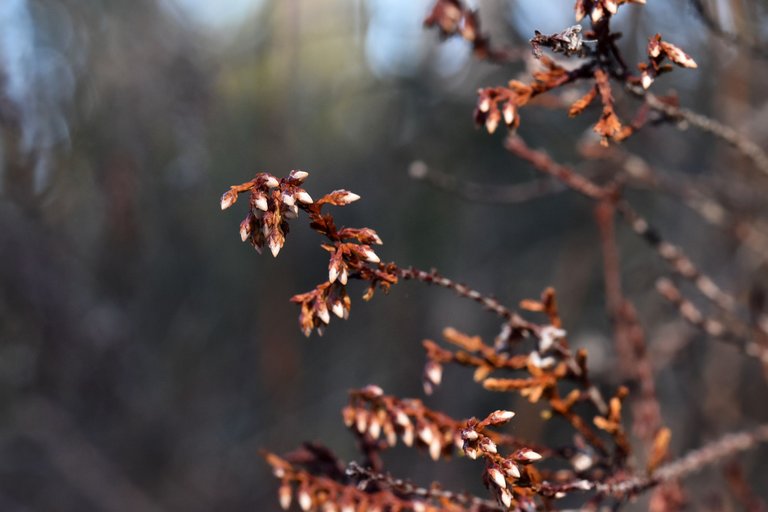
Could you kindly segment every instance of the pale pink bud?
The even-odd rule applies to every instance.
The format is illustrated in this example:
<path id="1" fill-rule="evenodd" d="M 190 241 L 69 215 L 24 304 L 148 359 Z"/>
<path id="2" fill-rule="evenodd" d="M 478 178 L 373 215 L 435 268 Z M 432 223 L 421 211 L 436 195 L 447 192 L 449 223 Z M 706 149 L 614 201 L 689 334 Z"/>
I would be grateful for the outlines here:
<path id="1" fill-rule="evenodd" d="M 301 509 L 306 512 L 310 510 L 312 506 L 312 499 L 309 493 L 306 489 L 301 489 L 298 494 L 298 503 Z"/>
<path id="2" fill-rule="evenodd" d="M 263 195 L 258 195 L 255 200 L 254 202 L 254 206 L 258 209 L 264 211 L 268 211 L 268 205 L 267 198 Z"/>
<path id="3" fill-rule="evenodd" d="M 309 175 L 307 172 L 299 170 L 292 170 L 289 175 L 290 178 L 303 182 Z"/>
<path id="4" fill-rule="evenodd" d="M 603 5 L 598 4 L 592 9 L 591 14 L 591 18 L 593 23 L 595 23 L 599 22 L 602 18 L 604 14 L 604 12 L 602 6 Z"/>
<path id="5" fill-rule="evenodd" d="M 432 430 L 429 426 L 425 425 L 419 429 L 418 435 L 424 444 L 429 445 L 431 444 L 434 438 L 434 434 Z"/>
<path id="6" fill-rule="evenodd" d="M 464 448 L 464 452 L 470 459 L 475 460 L 478 458 L 479 452 L 475 447 L 468 445 L 465 444 Z"/>
<path id="7" fill-rule="evenodd" d="M 369 384 L 363 388 L 362 392 L 370 397 L 375 398 L 381 397 L 384 393 L 382 388 L 380 386 L 373 384 Z"/>
<path id="8" fill-rule="evenodd" d="M 229 190 L 222 195 L 221 200 L 221 210 L 224 210 L 230 207 L 237 201 L 238 195 L 235 191 Z"/>
<path id="9" fill-rule="evenodd" d="M 379 263 L 380 261 L 379 257 L 372 250 L 365 248 L 361 250 L 363 251 L 362 252 L 366 261 L 373 263 Z"/>
<path id="10" fill-rule="evenodd" d="M 518 480 L 521 476 L 521 474 L 518 467 L 512 461 L 508 460 L 504 460 L 502 463 L 502 468 L 504 472 L 509 476 Z"/>
<path id="11" fill-rule="evenodd" d="M 490 110 L 491 102 L 489 98 L 484 96 L 478 106 L 478 109 L 482 112 L 487 112 Z"/>
<path id="12" fill-rule="evenodd" d="M 543 458 L 540 454 L 532 450 L 528 449 L 523 449 L 519 454 L 519 458 L 525 461 L 532 462 L 537 461 Z"/>
<path id="13" fill-rule="evenodd" d="M 648 72 L 644 71 L 641 76 L 641 84 L 643 88 L 647 90 L 650 87 L 654 80 L 650 75 Z"/>
<path id="14" fill-rule="evenodd" d="M 480 441 L 480 448 L 485 452 L 493 454 L 497 454 L 497 447 L 495 443 L 491 439 L 487 437 L 483 437 Z"/>
<path id="15" fill-rule="evenodd" d="M 506 125 L 510 126 L 513 124 L 515 116 L 514 107 L 511 103 L 507 103 L 504 107 L 503 111 L 503 115 L 504 119 Z"/>
<path id="16" fill-rule="evenodd" d="M 432 439 L 429 445 L 429 453 L 432 460 L 438 460 L 441 454 L 442 450 L 442 445 L 441 440 L 437 437 Z"/>
<path id="17" fill-rule="evenodd" d="M 429 382 L 435 386 L 439 386 L 441 382 L 443 369 L 442 365 L 430 359 L 425 366 L 424 373 L 425 377 Z"/>
<path id="18" fill-rule="evenodd" d="M 291 503 L 292 497 L 291 489 L 289 485 L 281 485 L 278 492 L 279 496 L 279 502 L 282 509 L 287 510 L 289 509 Z"/>
<path id="19" fill-rule="evenodd" d="M 478 433 L 473 429 L 463 429 L 461 432 L 461 436 L 464 440 L 469 441 L 473 441 L 477 439 L 478 439 Z"/>
<path id="20" fill-rule="evenodd" d="M 376 416 L 372 416 L 372 417 L 368 427 L 368 432 L 370 436 L 374 439 L 378 439 L 381 433 L 381 425 Z"/>
<path id="21" fill-rule="evenodd" d="M 494 425 L 504 423 L 512 419 L 515 415 L 514 411 L 502 410 L 496 410 L 488 416 L 487 420 L 489 423 Z"/>
<path id="22" fill-rule="evenodd" d="M 274 188 L 278 186 L 279 185 L 279 181 L 274 177 L 272 176 L 268 176 L 264 181 L 264 185 L 265 185 L 269 188 Z"/>
<path id="23" fill-rule="evenodd" d="M 339 274 L 338 271 L 337 267 L 339 267 L 335 264 L 331 264 L 329 268 L 328 279 L 329 283 L 331 283 L 335 282 Z"/>
<path id="24" fill-rule="evenodd" d="M 293 195 L 287 194 L 283 194 L 282 197 L 282 202 L 289 207 L 294 205 L 295 203 L 295 199 Z"/>
<path id="25" fill-rule="evenodd" d="M 618 6 L 615 0 L 604 0 L 604 5 L 607 11 L 612 14 L 616 14 L 617 10 L 618 10 Z"/>
<path id="26" fill-rule="evenodd" d="M 250 214 L 240 223 L 240 235 L 243 242 L 250 236 L 252 224 L 252 218 Z"/>
<path id="27" fill-rule="evenodd" d="M 490 467 L 487 471 L 490 478 L 494 483 L 498 487 L 502 489 L 506 489 L 507 485 L 506 484 L 506 480 L 504 476 L 501 471 L 500 471 L 495 467 Z"/>
<path id="28" fill-rule="evenodd" d="M 296 195 L 296 198 L 301 202 L 306 204 L 310 204 L 314 202 L 312 198 L 307 192 L 302 190 L 303 191 L 299 191 Z"/>
<path id="29" fill-rule="evenodd" d="M 404 444 L 409 447 L 413 446 L 414 440 L 414 431 L 413 427 L 409 425 L 409 426 L 404 428 L 404 431 L 402 435 L 402 439 Z"/>
<path id="30" fill-rule="evenodd" d="M 316 314 L 319 319 L 325 324 L 329 324 L 330 320 L 330 314 L 326 304 L 322 302 L 318 305 Z"/>
<path id="31" fill-rule="evenodd" d="M 339 318 L 343 318 L 345 313 L 345 309 L 341 301 L 338 301 L 334 302 L 331 309 L 334 315 L 335 315 Z"/>
<path id="32" fill-rule="evenodd" d="M 500 489 L 499 497 L 504 507 L 509 508 L 511 508 L 512 502 L 512 496 L 511 492 L 507 489 Z"/>
<path id="33" fill-rule="evenodd" d="M 281 249 L 281 248 L 280 244 L 275 240 L 276 239 L 270 238 L 268 245 L 273 257 L 277 257 Z"/>
<path id="34" fill-rule="evenodd" d="M 343 285 L 346 285 L 348 281 L 348 275 L 346 269 L 347 268 L 342 268 L 342 270 L 338 278 L 340 283 Z"/>

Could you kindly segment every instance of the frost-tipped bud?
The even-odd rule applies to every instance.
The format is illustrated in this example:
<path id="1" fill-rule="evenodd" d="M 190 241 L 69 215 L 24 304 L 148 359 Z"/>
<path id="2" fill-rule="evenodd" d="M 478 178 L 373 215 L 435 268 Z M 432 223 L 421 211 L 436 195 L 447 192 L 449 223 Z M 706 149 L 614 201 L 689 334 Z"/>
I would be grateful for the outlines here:
<path id="1" fill-rule="evenodd" d="M 268 187 L 269 188 L 275 188 L 279 186 L 279 182 L 275 177 L 271 176 L 268 176 L 264 181 L 264 185 Z"/>
<path id="2" fill-rule="evenodd" d="M 343 285 L 346 285 L 348 281 L 348 274 L 346 268 L 342 268 L 342 270 L 338 278 L 339 282 Z"/>
<path id="3" fill-rule="evenodd" d="M 339 274 L 337 265 L 332 263 L 329 268 L 328 278 L 328 282 L 331 283 L 335 282 Z"/>
<path id="4" fill-rule="evenodd" d="M 502 463 L 501 467 L 504 473 L 509 476 L 515 479 L 519 479 L 521 476 L 519 469 L 516 464 L 509 460 L 505 459 Z"/>
<path id="5" fill-rule="evenodd" d="M 372 398 L 377 398 L 383 396 L 384 392 L 380 386 L 374 384 L 370 384 L 365 386 L 362 391 L 367 397 Z"/>
<path id="6" fill-rule="evenodd" d="M 533 462 L 543 459 L 542 455 L 532 450 L 528 449 L 521 449 L 516 455 L 518 460 L 525 462 Z"/>
<path id="7" fill-rule="evenodd" d="M 502 410 L 496 410 L 488 416 L 487 420 L 491 425 L 495 425 L 505 423 L 512 419 L 515 415 L 514 411 Z"/>
<path id="8" fill-rule="evenodd" d="M 475 447 L 466 443 L 463 449 L 465 454 L 470 458 L 470 459 L 475 460 L 478 458 L 479 454 L 479 450 Z"/>
<path id="9" fill-rule="evenodd" d="M 466 441 L 472 441 L 477 440 L 479 436 L 477 432 L 473 429 L 463 429 L 461 432 L 461 437 Z"/>
<path id="10" fill-rule="evenodd" d="M 442 443 L 439 437 L 434 437 L 429 444 L 429 453 L 431 458 L 435 461 L 439 459 L 442 452 Z"/>
<path id="11" fill-rule="evenodd" d="M 439 386 L 441 382 L 443 369 L 442 365 L 430 359 L 425 365 L 424 372 L 424 376 L 426 380 L 430 383 L 435 386 Z"/>
<path id="12" fill-rule="evenodd" d="M 247 217 L 241 222 L 240 227 L 240 235 L 243 242 L 247 240 L 251 233 L 254 217 L 249 213 Z"/>
<path id="13" fill-rule="evenodd" d="M 297 180 L 301 182 L 303 182 L 309 175 L 307 172 L 299 170 L 292 170 L 289 174 L 289 178 Z"/>
<path id="14" fill-rule="evenodd" d="M 292 494 L 290 486 L 286 484 L 280 486 L 278 493 L 279 497 L 279 503 L 282 509 L 287 510 L 289 509 L 292 499 Z"/>
<path id="15" fill-rule="evenodd" d="M 317 316 L 325 325 L 329 324 L 330 320 L 330 315 L 329 311 L 325 302 L 319 302 L 317 309 Z"/>
<path id="16" fill-rule="evenodd" d="M 335 315 L 339 318 L 343 318 L 345 313 L 345 309 L 341 301 L 335 301 L 333 304 L 331 309 L 334 315 Z"/>
<path id="17" fill-rule="evenodd" d="M 282 197 L 282 201 L 285 205 L 290 207 L 295 205 L 295 198 L 293 195 L 289 194 L 283 194 Z"/>
<path id="18" fill-rule="evenodd" d="M 499 495 L 499 499 L 504 507 L 511 508 L 512 504 L 512 496 L 511 492 L 507 489 L 500 489 Z"/>
<path id="19" fill-rule="evenodd" d="M 503 111 L 503 115 L 504 121 L 507 126 L 512 126 L 515 118 L 515 110 L 513 104 L 509 102 L 504 105 Z"/>
<path id="20" fill-rule="evenodd" d="M 480 439 L 479 445 L 481 450 L 487 453 L 496 454 L 497 452 L 497 447 L 495 443 L 488 437 L 484 437 Z"/>
<path id="21" fill-rule="evenodd" d="M 431 444 L 434 438 L 434 433 L 430 427 L 425 425 L 419 428 L 418 435 L 419 438 L 424 444 L 429 445 Z"/>
<path id="22" fill-rule="evenodd" d="M 378 419 L 375 415 L 373 415 L 369 424 L 368 429 L 368 434 L 374 439 L 378 439 L 381 433 L 381 424 Z"/>
<path id="23" fill-rule="evenodd" d="M 645 89 L 647 90 L 652 84 L 654 80 L 647 71 L 643 71 L 641 75 L 641 86 Z"/>
<path id="24" fill-rule="evenodd" d="M 697 63 L 688 55 L 678 47 L 670 43 L 664 42 L 660 42 L 661 46 L 669 59 L 676 64 L 682 67 L 689 68 L 698 68 Z"/>
<path id="25" fill-rule="evenodd" d="M 258 209 L 262 211 L 268 211 L 268 204 L 266 196 L 260 194 L 255 197 L 254 202 L 254 206 Z"/>
<path id="26" fill-rule="evenodd" d="M 405 412 L 401 410 L 397 410 L 395 417 L 395 423 L 403 428 L 413 426 L 409 418 Z"/>
<path id="27" fill-rule="evenodd" d="M 237 201 L 238 195 L 234 190 L 229 190 L 222 195 L 221 200 L 221 210 L 224 210 L 230 207 Z"/>
<path id="28" fill-rule="evenodd" d="M 495 467 L 491 467 L 487 469 L 487 473 L 491 481 L 498 487 L 505 490 L 507 486 L 505 477 L 501 471 Z"/>
<path id="29" fill-rule="evenodd" d="M 402 439 L 404 444 L 409 447 L 413 446 L 414 440 L 414 429 L 410 424 L 408 427 L 404 427 L 404 430 L 402 435 Z"/>
<path id="30" fill-rule="evenodd" d="M 491 106 L 491 102 L 489 98 L 487 96 L 483 96 L 479 104 L 478 103 L 478 108 L 481 112 L 485 113 L 489 111 Z"/>
<path id="31" fill-rule="evenodd" d="M 300 507 L 304 512 L 309 511 L 312 507 L 312 498 L 310 494 L 306 489 L 302 488 L 299 492 L 297 497 L 298 503 Z"/>
<path id="32" fill-rule="evenodd" d="M 301 190 L 296 194 L 296 198 L 301 202 L 307 204 L 312 204 L 313 200 L 311 196 L 305 191 Z"/>
<path id="33" fill-rule="evenodd" d="M 363 248 L 365 249 L 362 249 L 362 253 L 366 261 L 373 263 L 378 263 L 380 262 L 380 258 L 371 250 L 367 248 Z"/>
<path id="34" fill-rule="evenodd" d="M 273 257 L 277 257 L 281 249 L 281 247 L 279 243 L 274 238 L 270 238 L 268 245 Z"/>
<path id="35" fill-rule="evenodd" d="M 347 192 L 343 195 L 343 201 L 347 204 L 354 202 L 360 199 L 361 198 L 359 195 L 349 191 L 345 191 Z"/>

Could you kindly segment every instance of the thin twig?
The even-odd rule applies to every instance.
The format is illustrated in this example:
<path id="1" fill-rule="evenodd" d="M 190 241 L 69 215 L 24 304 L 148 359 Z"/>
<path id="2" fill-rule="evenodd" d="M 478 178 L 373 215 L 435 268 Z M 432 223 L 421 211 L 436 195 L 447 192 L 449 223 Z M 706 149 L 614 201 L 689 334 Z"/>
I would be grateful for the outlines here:
<path id="1" fill-rule="evenodd" d="M 353 461 L 348 464 L 346 475 L 360 482 L 372 481 L 395 492 L 424 499 L 445 500 L 465 506 L 480 506 L 492 510 L 502 510 L 496 502 L 478 497 L 465 492 L 459 493 L 434 487 L 430 488 L 419 487 L 405 480 L 392 477 L 391 475 L 378 472 L 363 467 Z"/>

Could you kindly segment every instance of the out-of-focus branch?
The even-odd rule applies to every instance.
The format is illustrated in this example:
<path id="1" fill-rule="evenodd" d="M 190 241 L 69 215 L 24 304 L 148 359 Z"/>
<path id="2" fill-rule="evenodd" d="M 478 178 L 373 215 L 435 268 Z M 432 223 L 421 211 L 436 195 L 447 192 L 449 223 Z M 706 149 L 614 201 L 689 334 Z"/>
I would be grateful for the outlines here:
<path id="1" fill-rule="evenodd" d="M 740 34 L 727 31 L 717 22 L 701 0 L 690 0 L 693 7 L 706 27 L 714 34 L 725 41 L 742 49 L 747 51 L 757 58 L 768 59 L 768 48 L 761 46 L 755 42 L 748 40 Z"/>

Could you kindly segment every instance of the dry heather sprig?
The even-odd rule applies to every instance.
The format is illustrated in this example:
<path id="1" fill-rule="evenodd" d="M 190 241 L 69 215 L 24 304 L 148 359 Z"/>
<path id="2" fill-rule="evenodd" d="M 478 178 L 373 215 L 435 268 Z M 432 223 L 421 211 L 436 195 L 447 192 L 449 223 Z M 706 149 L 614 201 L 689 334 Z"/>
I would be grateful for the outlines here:
<path id="1" fill-rule="evenodd" d="M 620 141 L 628 137 L 643 124 L 642 107 L 635 122 L 631 124 L 622 123 L 616 111 L 610 79 L 626 87 L 639 86 L 646 91 L 658 76 L 671 70 L 673 64 L 685 68 L 697 68 L 695 61 L 677 46 L 662 39 L 660 33 L 650 38 L 647 50 L 648 62 L 638 64 L 639 75 L 632 74 L 624 61 L 616 43 L 621 34 L 610 31 L 610 21 L 622 4 L 630 3 L 645 4 L 639 0 L 578 0 L 574 8 L 577 22 L 589 16 L 592 28 L 584 33 L 581 25 L 571 26 L 556 34 L 545 35 L 536 30 L 531 42 L 534 54 L 541 62 L 543 69 L 533 73 L 533 81 L 528 83 L 513 79 L 505 86 L 480 89 L 474 115 L 476 123 L 485 127 L 492 134 L 502 122 L 510 129 L 515 130 L 520 124 L 519 109 L 538 96 L 571 83 L 584 80 L 592 82 L 583 96 L 570 105 L 569 112 L 570 117 L 578 116 L 599 96 L 603 113 L 593 127 L 605 146 L 610 141 Z M 458 0 L 438 0 L 424 23 L 428 26 L 439 26 L 442 35 L 458 33 L 461 20 L 465 19 L 464 13 L 470 12 L 473 20 L 477 14 L 469 10 Z M 568 70 L 561 64 L 543 55 L 543 47 L 566 58 L 575 57 L 582 59 L 582 63 L 574 69 Z M 482 52 L 476 52 L 479 58 L 491 58 Z"/>

